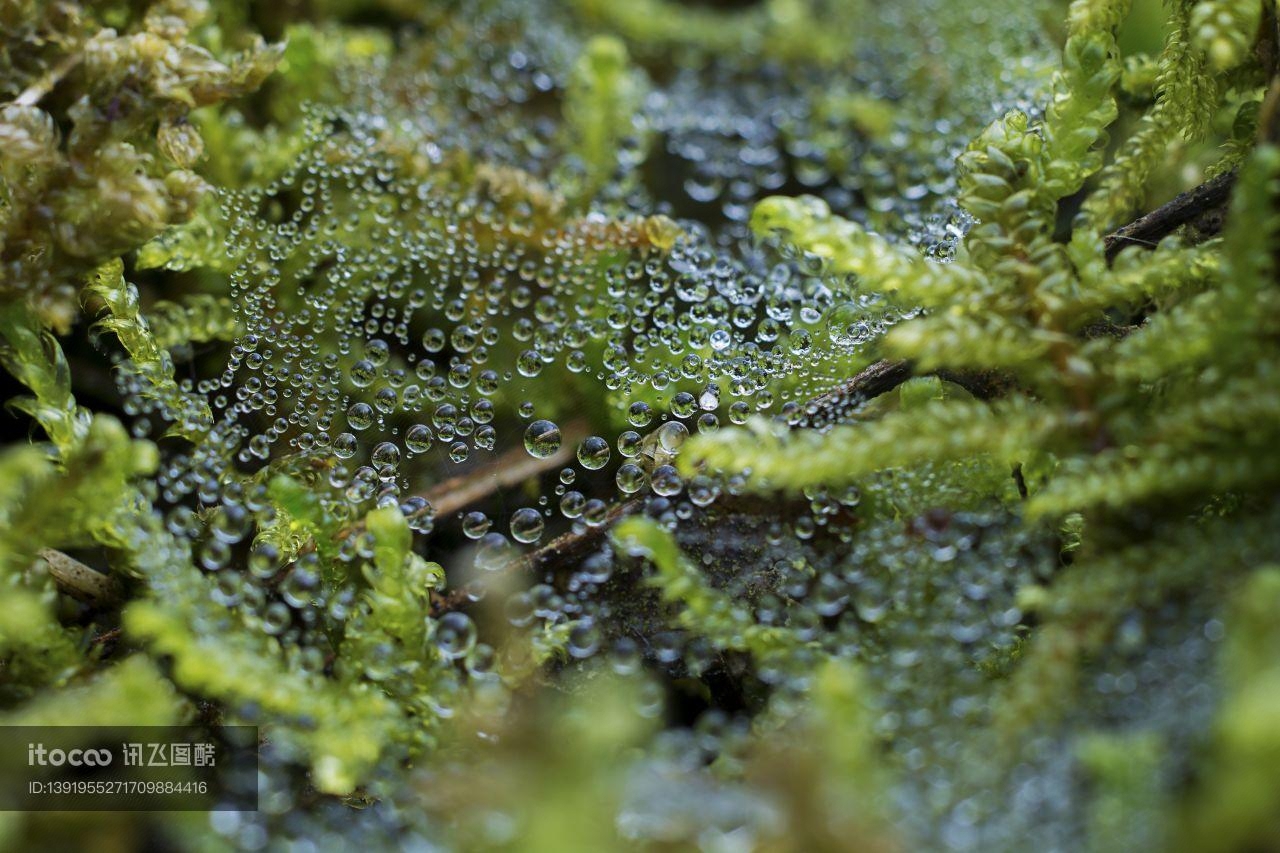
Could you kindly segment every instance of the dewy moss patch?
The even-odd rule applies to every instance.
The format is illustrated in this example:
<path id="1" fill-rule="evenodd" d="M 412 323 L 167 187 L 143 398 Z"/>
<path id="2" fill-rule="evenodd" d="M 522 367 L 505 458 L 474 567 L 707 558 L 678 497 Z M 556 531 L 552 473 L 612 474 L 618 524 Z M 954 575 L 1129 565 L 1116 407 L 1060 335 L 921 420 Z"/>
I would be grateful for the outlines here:
<path id="1" fill-rule="evenodd" d="M 0 817 L 0 839 L 16 848 L 156 844 L 169 849 L 670 849 L 1247 850 L 1277 846 L 1276 562 L 1280 536 L 1280 349 L 1275 260 L 1280 189 L 1276 8 L 1265 2 L 869 3 L 861 0 L 333 2 L 280 6 L 172 0 L 149 4 L 0 2 L 0 360 L 22 389 L 7 393 L 15 427 L 0 462 L 0 722 L 12 725 L 237 723 L 261 727 L 259 812 L 62 820 L 12 813 Z"/>

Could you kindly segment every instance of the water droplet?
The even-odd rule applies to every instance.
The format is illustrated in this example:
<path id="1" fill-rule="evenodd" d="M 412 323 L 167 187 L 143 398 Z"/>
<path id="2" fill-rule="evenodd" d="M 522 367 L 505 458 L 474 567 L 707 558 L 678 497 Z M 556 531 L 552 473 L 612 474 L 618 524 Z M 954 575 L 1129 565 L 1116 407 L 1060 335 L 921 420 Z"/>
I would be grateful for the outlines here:
<path id="1" fill-rule="evenodd" d="M 477 547 L 474 560 L 476 568 L 483 571 L 497 571 L 506 567 L 515 556 L 513 547 L 508 539 L 499 533 L 489 532 L 481 538 Z"/>
<path id="2" fill-rule="evenodd" d="M 597 470 L 604 467 L 609 461 L 611 454 L 609 443 L 603 438 L 596 436 L 590 436 L 581 442 L 577 451 L 577 459 L 582 466 L 589 470 Z"/>
<path id="3" fill-rule="evenodd" d="M 615 478 L 618 489 L 625 494 L 633 494 L 643 487 L 645 480 L 645 473 L 640 467 L 633 463 L 625 463 L 618 469 Z"/>
<path id="4" fill-rule="evenodd" d="M 660 447 L 669 454 L 677 453 L 689 435 L 689 430 L 680 422 L 668 422 L 660 427 L 656 433 Z"/>
<path id="5" fill-rule="evenodd" d="M 446 335 L 444 331 L 438 328 L 429 328 L 423 334 L 421 340 L 422 345 L 425 350 L 430 353 L 436 353 L 440 351 L 444 348 L 446 341 Z"/>
<path id="6" fill-rule="evenodd" d="M 594 621 L 589 619 L 583 619 L 570 630 L 567 647 L 571 656 L 580 659 L 589 657 L 595 653 L 599 647 L 600 633 L 596 627 Z"/>
<path id="7" fill-rule="evenodd" d="M 651 487 L 656 494 L 665 497 L 672 497 L 680 493 L 684 486 L 683 481 L 676 469 L 669 465 L 663 465 L 655 469 L 650 478 Z"/>
<path id="8" fill-rule="evenodd" d="M 475 626 L 469 617 L 456 611 L 443 615 L 435 626 L 434 641 L 442 656 L 448 660 L 455 660 L 464 656 L 474 647 L 477 634 Z"/>
<path id="9" fill-rule="evenodd" d="M 696 399 L 692 394 L 686 391 L 681 391 L 673 395 L 670 406 L 671 413 L 678 418 L 686 418 L 692 415 L 695 410 L 696 404 Z"/>
<path id="10" fill-rule="evenodd" d="M 560 429 L 556 424 L 546 420 L 536 420 L 529 425 L 525 432 L 524 441 L 525 448 L 530 455 L 536 458 L 547 458 L 559 451 L 562 441 Z"/>
<path id="11" fill-rule="evenodd" d="M 400 450 L 393 442 L 382 442 L 375 446 L 371 454 L 371 461 L 376 466 L 383 466 L 385 465 L 394 466 L 398 464 L 400 459 Z"/>
<path id="12" fill-rule="evenodd" d="M 361 431 L 368 428 L 373 424 L 375 416 L 372 407 L 365 403 L 361 402 L 356 402 L 349 407 L 347 411 L 347 421 L 351 428 L 356 431 Z"/>
<path id="13" fill-rule="evenodd" d="M 485 513 L 477 511 L 472 511 L 465 514 L 462 523 L 462 528 L 464 535 L 471 539 L 479 539 L 485 535 L 489 530 L 491 525 L 491 521 Z"/>
<path id="14" fill-rule="evenodd" d="M 705 411 L 713 411 L 718 407 L 719 403 L 720 391 L 717 385 L 711 384 L 706 386 L 699 396 L 698 401 L 699 408 Z"/>
<path id="15" fill-rule="evenodd" d="M 538 376 L 542 369 L 543 364 L 540 354 L 535 350 L 526 350 L 520 354 L 517 360 L 517 371 L 523 376 L 531 378 Z"/>
<path id="16" fill-rule="evenodd" d="M 621 455 L 627 458 L 633 458 L 639 453 L 642 442 L 642 438 L 639 433 L 629 430 L 620 434 L 617 441 L 618 448 Z"/>
<path id="17" fill-rule="evenodd" d="M 415 424 L 409 428 L 405 434 L 405 445 L 407 449 L 415 453 L 423 453 L 428 451 L 432 444 L 433 436 L 431 428 L 423 424 Z"/>
<path id="18" fill-rule="evenodd" d="M 520 508 L 514 513 L 511 519 L 510 525 L 512 537 L 519 542 L 527 544 L 535 542 L 540 538 L 544 529 L 544 519 L 538 510 L 530 508 Z"/>
<path id="19" fill-rule="evenodd" d="M 376 337 L 365 342 L 365 357 L 372 366 L 377 367 L 385 365 L 389 358 L 389 348 L 386 342 Z"/>
<path id="20" fill-rule="evenodd" d="M 562 497 L 560 503 L 560 509 L 565 518 L 572 519 L 576 519 L 582 515 L 586 502 L 584 495 L 580 492 L 576 491 L 568 491 Z"/>
<path id="21" fill-rule="evenodd" d="M 639 427 L 647 426 L 651 421 L 653 416 L 651 407 L 646 403 L 642 401 L 636 401 L 630 405 L 628 409 L 627 420 L 632 426 Z"/>
<path id="22" fill-rule="evenodd" d="M 712 503 L 719 494 L 719 486 L 712 478 L 704 474 L 698 474 L 689 481 L 689 499 L 695 506 L 705 507 Z"/>
<path id="23" fill-rule="evenodd" d="M 352 383 L 358 388 L 366 388 L 371 385 L 376 377 L 376 367 L 372 362 L 366 359 L 362 359 L 354 364 L 351 368 L 349 374 Z"/>

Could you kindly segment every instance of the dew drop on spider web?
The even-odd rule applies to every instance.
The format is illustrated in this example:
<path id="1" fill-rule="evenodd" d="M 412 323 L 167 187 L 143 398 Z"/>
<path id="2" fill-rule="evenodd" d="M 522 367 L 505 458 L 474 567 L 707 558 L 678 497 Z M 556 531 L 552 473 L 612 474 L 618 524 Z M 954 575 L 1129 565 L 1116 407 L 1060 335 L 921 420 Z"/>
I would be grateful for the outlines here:
<path id="1" fill-rule="evenodd" d="M 524 436 L 524 445 L 527 452 L 535 458 L 543 459 L 555 455 L 561 447 L 562 439 L 560 428 L 553 422 L 546 420 L 536 420 L 526 428 Z"/>

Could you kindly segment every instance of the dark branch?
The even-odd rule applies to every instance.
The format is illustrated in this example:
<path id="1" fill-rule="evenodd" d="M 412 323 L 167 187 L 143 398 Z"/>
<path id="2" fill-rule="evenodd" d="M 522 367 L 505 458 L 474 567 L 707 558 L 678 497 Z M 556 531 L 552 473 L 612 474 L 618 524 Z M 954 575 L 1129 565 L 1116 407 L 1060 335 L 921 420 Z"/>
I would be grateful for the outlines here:
<path id="1" fill-rule="evenodd" d="M 1107 235 L 1104 240 L 1107 261 L 1111 261 L 1121 250 L 1130 245 L 1153 247 L 1179 227 L 1193 222 L 1224 207 L 1228 199 L 1236 178 L 1236 172 L 1232 170 L 1217 176 L 1194 188 L 1183 193 L 1147 214 Z"/>
<path id="2" fill-rule="evenodd" d="M 634 514 L 643 508 L 643 499 L 632 498 L 611 507 L 603 523 L 588 528 L 580 533 L 569 532 L 558 537 L 542 547 L 515 561 L 515 566 L 534 572 L 542 571 L 548 567 L 561 564 L 570 565 L 588 556 L 605 537 L 616 521 L 625 516 Z"/>
<path id="3" fill-rule="evenodd" d="M 844 407 L 851 403 L 861 403 L 892 390 L 912 376 L 912 366 L 906 361 L 881 360 L 870 365 L 846 382 L 834 389 L 811 399 L 804 406 L 804 412 L 812 413 Z"/>

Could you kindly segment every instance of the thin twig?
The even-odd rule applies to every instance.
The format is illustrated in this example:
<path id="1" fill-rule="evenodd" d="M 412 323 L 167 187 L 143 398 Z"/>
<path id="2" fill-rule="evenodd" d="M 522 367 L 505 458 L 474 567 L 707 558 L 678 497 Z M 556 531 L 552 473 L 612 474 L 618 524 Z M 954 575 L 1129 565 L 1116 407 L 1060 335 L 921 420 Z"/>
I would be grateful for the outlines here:
<path id="1" fill-rule="evenodd" d="M 45 74 L 20 93 L 13 103 L 19 106 L 34 106 L 48 94 L 80 61 L 83 54 L 81 50 L 77 49 L 66 56 Z"/>
<path id="2" fill-rule="evenodd" d="M 572 457 L 579 441 L 586 436 L 585 422 L 576 420 L 568 423 L 562 430 L 562 445 L 553 455 L 543 458 L 533 458 L 521 447 L 507 451 L 491 462 L 438 484 L 419 495 L 429 503 L 437 517 L 447 516 L 481 501 L 497 492 L 538 476 L 567 463 Z M 365 524 L 363 518 L 337 532 L 334 537 L 339 542 L 364 532 Z M 313 552 L 317 545 L 312 539 L 299 549 L 299 555 Z"/>
<path id="3" fill-rule="evenodd" d="M 916 375 L 912 363 L 902 360 L 880 360 L 870 365 L 846 382 L 806 402 L 802 408 L 810 424 L 818 422 L 825 416 L 834 417 L 854 406 L 893 390 Z M 939 369 L 928 374 L 961 386 L 977 399 L 988 400 L 1001 396 L 1016 385 L 1014 379 L 1007 374 L 992 370 L 984 371 Z"/>
<path id="4" fill-rule="evenodd" d="M 1109 262 L 1123 249 L 1130 245 L 1155 246 L 1165 237 L 1181 226 L 1189 223 L 1201 216 L 1223 206 L 1228 199 L 1238 173 L 1233 170 L 1217 176 L 1192 189 L 1180 194 L 1172 200 L 1106 236 L 1104 240 L 1106 257 Z"/>
<path id="5" fill-rule="evenodd" d="M 37 556 L 46 565 L 48 573 L 60 591 L 72 597 L 95 606 L 106 606 L 120 599 L 119 583 L 113 578 L 97 571 L 64 553 L 54 549 L 42 548 L 37 551 Z"/>
<path id="6" fill-rule="evenodd" d="M 456 587 L 437 593 L 432 591 L 431 596 L 430 610 L 433 617 L 438 618 L 449 612 L 461 609 L 471 602 L 471 598 L 464 587 Z"/>
<path id="7" fill-rule="evenodd" d="M 912 368 L 908 361 L 881 360 L 869 365 L 852 378 L 833 389 L 812 398 L 803 405 L 802 410 L 811 420 L 824 415 L 835 415 L 852 405 L 861 403 L 894 389 L 912 376 Z"/>
<path id="8" fill-rule="evenodd" d="M 422 495 L 434 507 L 437 517 L 447 516 L 481 501 L 497 492 L 514 486 L 568 463 L 574 456 L 576 445 L 588 434 L 584 421 L 572 421 L 563 428 L 561 446 L 553 455 L 543 458 L 532 457 L 523 448 L 518 447 L 504 453 L 487 465 L 441 482 Z"/>
<path id="9" fill-rule="evenodd" d="M 639 512 L 643 507 L 643 499 L 632 498 L 611 507 L 602 523 L 588 527 L 579 533 L 571 531 L 561 535 L 544 546 L 512 562 L 513 567 L 535 572 L 565 561 L 575 561 L 584 557 L 603 540 L 615 522 L 621 518 Z"/>
<path id="10" fill-rule="evenodd" d="M 1021 462 L 1017 462 L 1012 467 L 1012 474 L 1020 499 L 1026 501 L 1029 495 L 1028 488 L 1025 479 Z"/>

